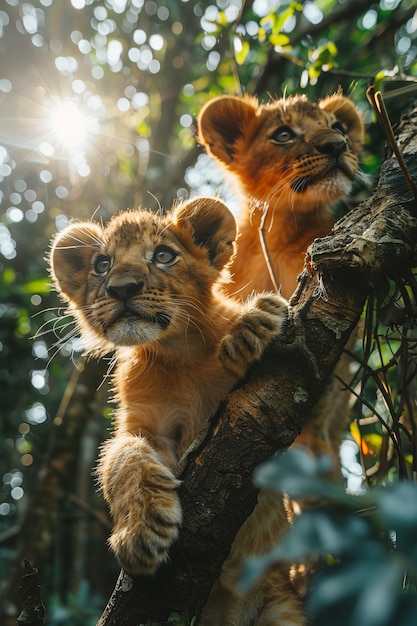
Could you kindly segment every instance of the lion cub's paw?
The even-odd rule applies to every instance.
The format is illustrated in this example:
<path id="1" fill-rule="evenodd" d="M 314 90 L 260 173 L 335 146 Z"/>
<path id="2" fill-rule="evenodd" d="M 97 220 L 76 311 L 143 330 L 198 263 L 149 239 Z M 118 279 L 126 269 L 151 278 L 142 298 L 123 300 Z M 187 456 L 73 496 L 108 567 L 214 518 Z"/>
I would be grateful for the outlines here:
<path id="1" fill-rule="evenodd" d="M 224 337 L 220 344 L 219 355 L 224 366 L 239 377 L 243 376 L 250 364 L 260 359 L 267 346 L 281 333 L 288 316 L 288 305 L 286 300 L 277 294 L 261 294 L 251 297 L 245 304 L 242 312 L 237 318 L 229 334 Z"/>
<path id="2" fill-rule="evenodd" d="M 177 491 L 180 483 L 164 465 L 156 462 L 142 466 L 141 480 L 137 489 L 130 493 L 126 489 L 122 497 L 124 501 L 115 507 L 113 502 L 111 506 L 114 523 L 113 530 L 109 543 L 124 570 L 131 574 L 152 574 L 162 562 L 166 560 L 169 547 L 178 536 L 179 528 L 182 518 L 182 513 Z"/>

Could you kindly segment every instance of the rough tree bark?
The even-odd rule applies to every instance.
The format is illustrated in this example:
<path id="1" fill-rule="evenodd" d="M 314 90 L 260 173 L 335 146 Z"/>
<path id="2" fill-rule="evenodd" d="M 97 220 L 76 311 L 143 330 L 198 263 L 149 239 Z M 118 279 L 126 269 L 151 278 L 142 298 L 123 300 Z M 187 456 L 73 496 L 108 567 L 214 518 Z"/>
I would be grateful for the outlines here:
<path id="1" fill-rule="evenodd" d="M 212 419 L 207 434 L 194 445 L 179 468 L 182 484 L 181 495 L 184 512 L 184 521 L 179 540 L 170 553 L 170 562 L 158 570 L 155 576 L 132 578 L 122 572 L 112 596 L 99 622 L 99 626 L 130 626 L 167 624 L 170 614 L 177 613 L 187 623 L 190 618 L 198 615 L 219 572 L 237 531 L 255 505 L 257 494 L 252 482 L 253 469 L 277 450 L 286 450 L 298 435 L 311 408 L 321 394 L 351 332 L 357 322 L 368 294 L 380 278 L 397 275 L 416 264 L 417 202 L 408 187 L 395 157 L 388 155 L 382 167 L 379 183 L 373 195 L 339 222 L 328 236 L 313 243 L 308 250 L 300 285 L 292 299 L 290 322 L 286 336 L 252 370 L 245 383 L 233 391 Z M 398 142 L 413 180 L 417 179 L 417 108 L 404 119 L 397 133 Z"/>
<path id="2" fill-rule="evenodd" d="M 45 623 L 45 609 L 42 603 L 41 594 L 41 588 L 39 584 L 38 570 L 32 567 L 29 561 L 25 559 L 24 564 L 24 573 L 19 591 L 21 598 L 22 609 L 20 614 L 17 619 L 17 626 L 20 626 L 25 624 L 33 626 L 43 626 Z"/>

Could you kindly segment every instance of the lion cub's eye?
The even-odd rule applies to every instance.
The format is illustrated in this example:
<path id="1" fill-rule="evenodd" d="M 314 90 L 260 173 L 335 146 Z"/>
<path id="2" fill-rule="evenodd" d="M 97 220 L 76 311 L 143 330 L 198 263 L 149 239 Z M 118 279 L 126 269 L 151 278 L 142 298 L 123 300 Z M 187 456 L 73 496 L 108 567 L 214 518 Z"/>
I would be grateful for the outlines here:
<path id="1" fill-rule="evenodd" d="M 346 133 L 345 129 L 341 123 L 340 122 L 336 122 L 332 125 L 332 129 L 344 136 L 346 135 Z"/>
<path id="2" fill-rule="evenodd" d="M 274 143 L 279 144 L 284 144 L 292 142 L 296 137 L 296 135 L 292 129 L 288 126 L 281 126 L 270 136 L 270 140 Z"/>
<path id="3" fill-rule="evenodd" d="M 155 263 L 168 266 L 174 264 L 177 259 L 177 253 L 170 248 L 166 246 L 161 245 L 156 248 L 154 252 L 152 260 Z"/>
<path id="4" fill-rule="evenodd" d="M 111 261 L 109 257 L 104 255 L 99 255 L 95 261 L 94 264 L 94 271 L 98 274 L 103 274 L 109 271 L 111 263 Z"/>

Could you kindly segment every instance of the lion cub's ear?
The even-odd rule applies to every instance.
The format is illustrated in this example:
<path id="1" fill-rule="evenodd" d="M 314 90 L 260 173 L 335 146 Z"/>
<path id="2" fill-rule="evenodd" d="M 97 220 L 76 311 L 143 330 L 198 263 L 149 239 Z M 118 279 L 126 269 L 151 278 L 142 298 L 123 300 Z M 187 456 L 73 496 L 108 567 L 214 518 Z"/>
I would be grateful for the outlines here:
<path id="1" fill-rule="evenodd" d="M 363 144 L 365 131 L 362 117 L 352 101 L 348 98 L 337 93 L 324 99 L 319 102 L 320 108 L 335 115 L 337 119 L 344 126 L 349 137 L 350 144 L 354 152 L 358 155 L 361 151 Z"/>
<path id="2" fill-rule="evenodd" d="M 221 96 L 209 101 L 203 108 L 198 117 L 198 141 L 206 148 L 207 152 L 226 164 L 232 162 L 238 149 L 236 145 L 240 138 L 244 137 L 249 127 L 256 118 L 256 112 L 258 108 L 258 101 L 255 97 L 249 96 L 240 97 L 234 96 Z"/>
<path id="3" fill-rule="evenodd" d="M 210 262 L 216 269 L 221 270 L 231 258 L 234 251 L 234 244 L 237 232 L 235 219 L 230 211 L 222 201 L 212 198 L 196 198 L 181 205 L 174 211 L 174 223 L 178 231 L 190 232 L 193 243 L 207 251 Z"/>
<path id="4" fill-rule="evenodd" d="M 50 258 L 50 271 L 55 286 L 65 299 L 76 302 L 79 300 L 82 287 L 85 286 L 93 254 L 99 249 L 103 239 L 103 231 L 100 226 L 87 222 L 85 223 L 75 223 L 71 224 L 58 234 L 53 242 Z"/>

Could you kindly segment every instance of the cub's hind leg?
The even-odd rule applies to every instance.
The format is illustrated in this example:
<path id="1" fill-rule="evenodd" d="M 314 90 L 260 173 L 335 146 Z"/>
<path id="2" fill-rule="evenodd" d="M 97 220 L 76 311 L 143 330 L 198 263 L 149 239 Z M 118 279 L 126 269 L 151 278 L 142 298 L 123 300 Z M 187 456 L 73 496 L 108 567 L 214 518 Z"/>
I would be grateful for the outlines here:
<path id="1" fill-rule="evenodd" d="M 262 608 L 259 612 L 257 619 L 253 622 L 253 626 L 306 626 L 307 623 L 305 611 L 301 597 L 297 593 L 289 580 L 287 570 L 276 567 L 268 572 L 261 583 L 259 592 L 261 596 L 265 596 Z M 246 622 L 241 622 L 243 626 Z"/>
<path id="2" fill-rule="evenodd" d="M 274 567 L 266 573 L 262 580 L 244 595 L 239 595 L 232 589 L 225 587 L 218 580 L 214 585 L 200 622 L 200 626 L 306 626 L 307 622 L 302 600 L 296 592 L 289 581 L 287 568 Z"/>
<path id="3" fill-rule="evenodd" d="M 238 377 L 243 377 L 249 365 L 260 359 L 265 349 L 282 331 L 288 316 L 288 305 L 285 299 L 276 294 L 259 294 L 250 298 L 243 306 L 241 313 L 237 315 L 229 332 L 221 341 L 219 349 L 219 356 L 224 366 Z"/>

